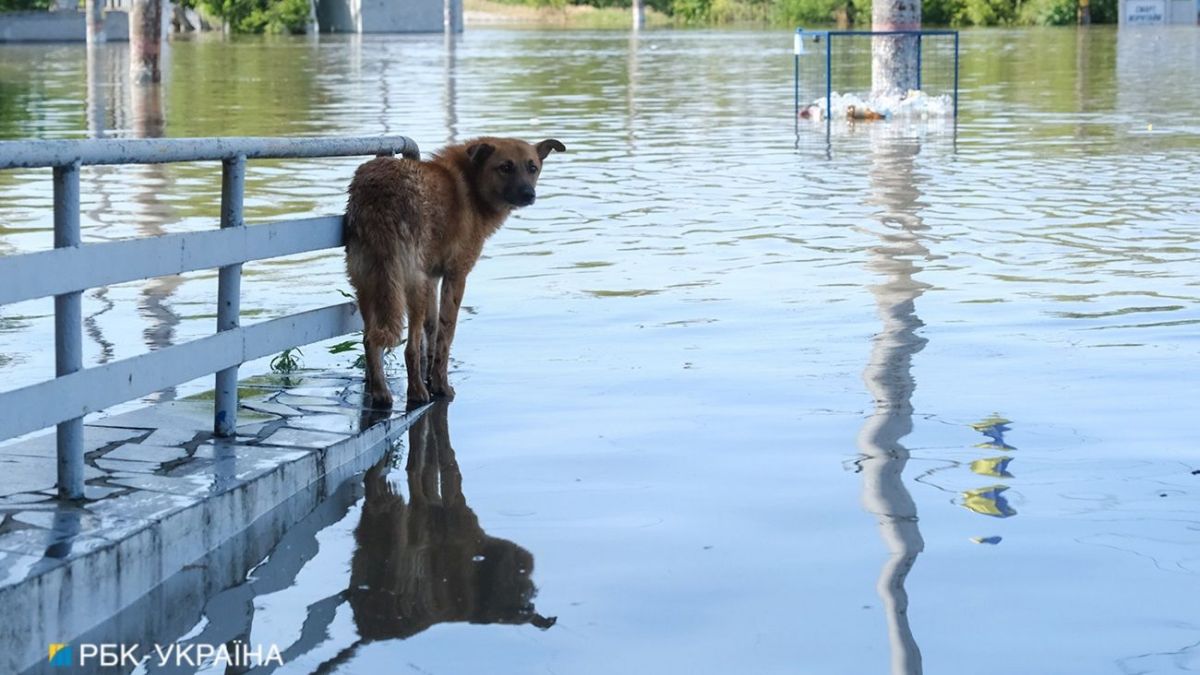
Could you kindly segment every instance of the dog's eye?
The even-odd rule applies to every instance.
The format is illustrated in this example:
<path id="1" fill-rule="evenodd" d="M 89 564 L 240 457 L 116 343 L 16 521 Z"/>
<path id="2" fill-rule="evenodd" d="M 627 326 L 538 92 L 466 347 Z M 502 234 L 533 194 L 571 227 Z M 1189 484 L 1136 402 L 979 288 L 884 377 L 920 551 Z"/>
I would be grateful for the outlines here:
<path id="1" fill-rule="evenodd" d="M 513 162 L 509 161 L 505 162 L 498 166 L 498 170 L 502 173 L 508 174 L 514 172 L 515 166 Z"/>
<path id="2" fill-rule="evenodd" d="M 538 170 L 537 165 L 532 162 L 527 165 L 527 169 L 530 174 L 536 174 Z"/>

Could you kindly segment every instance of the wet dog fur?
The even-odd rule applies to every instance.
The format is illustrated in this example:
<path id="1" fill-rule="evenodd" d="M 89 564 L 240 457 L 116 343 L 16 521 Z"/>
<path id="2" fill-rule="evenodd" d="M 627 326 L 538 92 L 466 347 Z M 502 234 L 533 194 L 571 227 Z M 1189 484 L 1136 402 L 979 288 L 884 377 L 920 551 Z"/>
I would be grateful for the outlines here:
<path id="1" fill-rule="evenodd" d="M 373 408 L 391 408 L 393 401 L 383 368 L 383 352 L 399 344 L 406 312 L 409 321 L 404 356 L 407 374 L 407 407 L 411 409 L 430 401 L 433 395 L 452 399 L 455 393 L 448 380 L 449 352 L 465 287 L 466 278 L 480 256 L 485 240 L 494 234 L 515 209 L 532 204 L 543 161 L 552 151 L 565 152 L 565 146 L 554 138 L 531 144 L 517 139 L 485 137 L 441 149 L 428 161 L 380 157 L 360 165 L 350 185 L 346 219 L 347 270 L 363 317 L 367 395 Z"/>

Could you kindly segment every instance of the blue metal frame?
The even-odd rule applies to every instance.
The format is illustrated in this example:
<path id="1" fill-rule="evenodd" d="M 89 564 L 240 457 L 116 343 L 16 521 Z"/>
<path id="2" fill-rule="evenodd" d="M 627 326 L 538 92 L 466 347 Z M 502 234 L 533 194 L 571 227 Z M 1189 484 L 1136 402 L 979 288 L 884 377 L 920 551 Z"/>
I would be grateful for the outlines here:
<path id="1" fill-rule="evenodd" d="M 892 30 L 886 31 L 842 30 L 809 31 L 802 28 L 796 28 L 794 40 L 794 106 L 797 115 L 800 107 L 800 54 L 805 36 L 825 36 L 826 108 L 827 133 L 831 132 L 832 67 L 832 37 L 841 36 L 855 36 L 866 37 L 907 35 L 917 37 L 917 87 L 921 88 L 923 81 L 922 39 L 926 36 L 952 36 L 954 40 L 953 117 L 957 120 L 959 97 L 959 56 L 960 40 L 958 31 L 937 29 L 931 30 Z"/>

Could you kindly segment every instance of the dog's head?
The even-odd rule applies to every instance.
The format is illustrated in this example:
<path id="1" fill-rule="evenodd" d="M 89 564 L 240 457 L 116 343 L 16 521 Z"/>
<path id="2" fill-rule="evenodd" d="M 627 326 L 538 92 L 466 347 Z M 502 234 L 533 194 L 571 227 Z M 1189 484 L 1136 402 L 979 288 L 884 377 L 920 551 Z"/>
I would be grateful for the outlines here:
<path id="1" fill-rule="evenodd" d="M 544 161 L 551 151 L 565 152 L 566 148 L 559 140 L 547 139 L 534 145 L 518 139 L 498 138 L 483 138 L 467 143 L 466 153 L 474 169 L 475 182 L 478 193 L 483 200 L 498 208 L 518 208 L 532 204 L 536 198 L 536 185 Z"/>

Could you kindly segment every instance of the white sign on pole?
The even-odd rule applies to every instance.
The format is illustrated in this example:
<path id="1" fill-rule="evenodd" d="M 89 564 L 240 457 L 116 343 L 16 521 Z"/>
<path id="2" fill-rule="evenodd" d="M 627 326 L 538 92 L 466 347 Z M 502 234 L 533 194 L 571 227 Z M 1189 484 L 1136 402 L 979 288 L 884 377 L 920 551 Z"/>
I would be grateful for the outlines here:
<path id="1" fill-rule="evenodd" d="M 1129 0 L 1126 4 L 1126 25 L 1160 25 L 1166 23 L 1166 0 Z"/>

